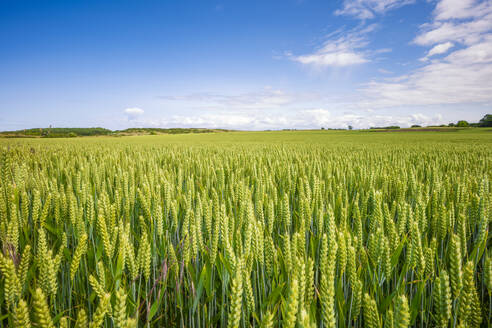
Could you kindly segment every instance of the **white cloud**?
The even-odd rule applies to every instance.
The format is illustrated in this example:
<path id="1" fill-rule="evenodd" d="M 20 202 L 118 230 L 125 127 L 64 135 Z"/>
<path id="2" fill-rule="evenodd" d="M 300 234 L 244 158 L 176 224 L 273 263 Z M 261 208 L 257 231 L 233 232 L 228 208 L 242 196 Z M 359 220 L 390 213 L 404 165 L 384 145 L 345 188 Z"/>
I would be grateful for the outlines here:
<path id="1" fill-rule="evenodd" d="M 140 115 L 144 113 L 144 110 L 140 108 L 134 107 L 132 108 L 126 108 L 124 112 L 127 114 L 134 115 Z"/>
<path id="2" fill-rule="evenodd" d="M 470 104 L 492 103 L 492 85 L 490 81 L 492 74 L 492 1 L 456 1 L 442 0 L 437 3 L 433 19 L 430 23 L 423 25 L 421 31 L 414 41 L 419 45 L 431 47 L 424 58 L 448 52 L 454 47 L 454 51 L 442 58 L 426 61 L 425 65 L 414 71 L 390 80 L 374 81 L 367 84 L 363 89 L 364 94 L 368 97 L 365 101 L 367 106 L 384 107 L 411 105 Z"/>
<path id="3" fill-rule="evenodd" d="M 489 11 L 491 5 L 490 1 L 485 1 L 478 3 L 480 1 L 472 0 L 441 0 L 437 5 L 434 12 L 435 16 L 437 20 L 461 19 L 480 16 L 484 14 Z"/>
<path id="4" fill-rule="evenodd" d="M 194 102 L 205 103 L 214 107 L 218 107 L 226 109 L 235 110 L 262 109 L 277 108 L 293 102 L 293 97 L 284 91 L 267 86 L 261 90 L 236 94 L 221 94 L 205 92 L 206 93 L 196 93 L 180 96 L 163 96 L 162 99 L 177 101 Z"/>
<path id="5" fill-rule="evenodd" d="M 360 19 L 369 19 L 373 18 L 377 15 L 383 14 L 388 11 L 394 9 L 401 7 L 408 4 L 415 2 L 414 0 L 344 0 L 343 7 L 342 9 L 335 11 L 335 15 L 347 15 L 354 16 Z"/>
<path id="6" fill-rule="evenodd" d="M 455 45 L 451 42 L 447 42 L 445 43 L 439 44 L 435 46 L 430 50 L 429 51 L 427 55 L 429 57 L 434 55 L 446 53 L 449 49 L 453 47 Z"/>
<path id="7" fill-rule="evenodd" d="M 425 57 L 422 58 L 423 61 L 428 60 L 429 57 L 440 54 L 444 54 L 445 53 L 455 45 L 451 42 L 446 42 L 437 45 L 430 49 Z"/>
<path id="8" fill-rule="evenodd" d="M 422 26 L 422 31 L 414 40 L 415 44 L 426 46 L 451 41 L 462 43 L 466 45 L 470 45 L 479 42 L 485 34 L 490 32 L 492 28 L 492 1 L 487 0 L 479 2 L 472 0 L 440 0 L 437 4 L 434 14 L 434 20 Z"/>
<path id="9" fill-rule="evenodd" d="M 411 125 L 418 124 L 423 126 L 441 124 L 443 123 L 442 116 L 438 114 L 433 116 L 429 116 L 421 113 L 406 115 L 376 115 L 370 112 L 362 114 L 350 113 L 345 113 L 340 115 L 332 114 L 327 110 L 323 109 L 316 109 L 303 111 L 305 123 L 306 126 L 318 127 L 345 128 L 350 125 L 356 128 L 367 128 L 371 127 L 397 125 L 403 127 L 410 127 Z"/>
<path id="10" fill-rule="evenodd" d="M 391 74 L 394 72 L 381 68 L 379 68 L 378 71 L 379 72 L 383 74 Z"/>
<path id="11" fill-rule="evenodd" d="M 292 111 L 255 111 L 247 113 L 239 113 L 223 111 L 208 112 L 207 114 L 175 115 L 160 119 L 150 119 L 139 121 L 137 125 L 148 127 L 160 127 L 164 128 L 175 127 L 180 127 L 187 128 L 191 127 L 212 128 L 220 128 L 246 130 L 289 129 L 293 128 L 300 129 L 318 129 L 322 127 L 329 128 L 346 128 L 350 125 L 356 128 L 368 128 L 372 126 L 379 126 L 398 125 L 402 127 L 408 127 L 414 124 L 426 125 L 443 123 L 441 115 L 431 116 L 422 114 L 404 115 L 376 115 L 370 111 L 366 111 L 358 114 L 350 112 L 341 113 L 332 111 L 322 108 L 311 109 Z"/>
<path id="12" fill-rule="evenodd" d="M 451 41 L 462 43 L 466 45 L 473 44 L 480 41 L 484 33 L 490 32 L 492 25 L 492 13 L 470 21 L 435 21 L 430 24 L 425 24 L 422 28 L 423 32 L 418 35 L 414 40 L 415 43 L 419 45 L 426 46 Z"/>
<path id="13" fill-rule="evenodd" d="M 329 50 L 324 47 L 323 52 L 309 55 L 300 56 L 295 59 L 302 64 L 312 64 L 316 66 L 345 66 L 364 63 L 369 62 L 362 54 L 353 52 L 347 51 L 335 48 Z"/>
<path id="14" fill-rule="evenodd" d="M 387 106 L 413 105 L 475 103 L 492 101 L 492 85 L 489 80 L 492 75 L 492 37 L 488 41 L 453 52 L 441 60 L 437 60 L 404 77 L 400 81 L 390 82 L 370 82 L 364 90 L 370 98 L 372 104 L 382 107 Z"/>
<path id="15" fill-rule="evenodd" d="M 331 35 L 321 48 L 313 53 L 299 56 L 290 56 L 291 59 L 306 65 L 310 65 L 319 68 L 332 66 L 333 67 L 341 67 L 365 63 L 369 61 L 368 57 L 369 53 L 361 49 L 368 45 L 367 34 L 375 30 L 377 25 L 373 24 L 363 28 L 359 27 L 348 32 L 338 31 Z"/>
<path id="16" fill-rule="evenodd" d="M 124 112 L 127 116 L 129 120 L 134 120 L 144 114 L 144 110 L 140 108 L 136 107 L 131 107 L 133 108 L 126 108 L 124 111 Z"/>

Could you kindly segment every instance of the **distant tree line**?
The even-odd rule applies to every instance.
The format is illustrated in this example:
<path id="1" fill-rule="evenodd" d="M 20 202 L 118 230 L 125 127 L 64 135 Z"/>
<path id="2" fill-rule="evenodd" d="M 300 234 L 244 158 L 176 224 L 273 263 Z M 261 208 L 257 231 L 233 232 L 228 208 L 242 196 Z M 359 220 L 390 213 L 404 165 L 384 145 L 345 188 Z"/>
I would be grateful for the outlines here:
<path id="1" fill-rule="evenodd" d="M 453 127 L 492 127 L 492 114 L 486 114 L 479 122 L 475 123 L 470 123 L 465 120 L 461 120 L 456 123 L 449 123 L 448 126 Z"/>
<path id="2" fill-rule="evenodd" d="M 386 130 L 391 129 L 389 130 L 394 129 L 400 129 L 400 127 L 395 125 L 394 126 L 378 127 L 370 127 L 370 129 L 384 129 Z"/>
<path id="3" fill-rule="evenodd" d="M 53 138 L 68 137 L 89 136 L 108 135 L 112 133 L 112 131 L 104 128 L 97 127 L 95 128 L 38 128 L 26 129 L 14 131 L 8 131 L 0 132 L 0 134 L 5 136 L 20 137 L 36 137 Z"/>
<path id="4" fill-rule="evenodd" d="M 478 122 L 478 126 L 481 127 L 492 127 L 492 114 L 487 114 Z"/>
<path id="5" fill-rule="evenodd" d="M 492 127 L 492 114 L 486 114 L 479 122 L 475 123 L 470 123 L 464 120 L 460 120 L 456 123 L 449 123 L 447 126 L 446 124 L 434 126 L 428 126 L 431 127 Z M 391 129 L 400 129 L 400 127 L 398 126 L 387 126 L 385 127 L 370 127 L 370 129 L 382 129 L 386 130 Z M 422 128 L 422 126 L 416 124 L 411 126 L 411 128 Z"/>
<path id="6" fill-rule="evenodd" d="M 131 128 L 123 130 L 118 130 L 114 131 L 100 127 L 88 128 L 36 128 L 13 131 L 6 131 L 0 132 L 0 136 L 9 137 L 34 137 L 53 138 L 70 137 L 91 136 L 114 135 L 137 134 L 148 134 L 152 135 L 159 134 L 175 134 L 198 133 L 223 132 L 233 131 L 234 130 L 218 129 L 196 128 Z M 440 125 L 436 127 L 492 127 L 492 114 L 486 114 L 478 123 L 470 123 L 462 119 L 456 123 L 450 123 L 447 125 Z M 400 126 L 392 125 L 394 126 L 374 127 L 369 128 L 372 130 L 393 130 L 400 129 Z M 345 130 L 340 128 L 335 129 L 322 127 L 321 130 Z M 412 125 L 411 128 L 421 128 L 421 125 Z M 352 130 L 352 126 L 348 126 L 348 130 Z M 286 130 L 297 130 L 295 129 L 283 129 Z M 432 128 L 437 126 L 428 126 Z"/>
<path id="7" fill-rule="evenodd" d="M 30 137 L 53 138 L 81 137 L 84 136 L 96 136 L 113 135 L 115 136 L 133 134 L 144 134 L 148 135 L 167 134 L 176 134 L 199 133 L 222 132 L 231 131 L 233 130 L 217 129 L 195 128 L 171 128 L 167 129 L 161 128 L 131 128 L 123 130 L 118 130 L 114 131 L 107 129 L 98 127 L 92 128 L 53 128 L 36 128 L 11 131 L 6 131 L 0 132 L 0 136 L 7 137 Z"/>

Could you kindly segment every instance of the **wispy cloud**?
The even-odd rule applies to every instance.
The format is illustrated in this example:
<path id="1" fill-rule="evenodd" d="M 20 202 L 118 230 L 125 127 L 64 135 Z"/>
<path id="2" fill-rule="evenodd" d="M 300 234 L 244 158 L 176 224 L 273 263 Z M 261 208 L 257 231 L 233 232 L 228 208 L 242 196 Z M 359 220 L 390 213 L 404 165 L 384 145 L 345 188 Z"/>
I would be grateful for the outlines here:
<path id="1" fill-rule="evenodd" d="M 462 19 L 474 17 L 479 17 L 491 12 L 490 11 L 491 2 L 489 1 L 465 0 L 441 0 L 436 6 L 434 14 L 436 19 L 437 20 Z"/>
<path id="2" fill-rule="evenodd" d="M 360 26 L 349 31 L 339 30 L 329 36 L 320 49 L 312 53 L 298 56 L 291 55 L 290 58 L 295 61 L 318 68 L 331 67 L 340 67 L 366 63 L 370 61 L 368 51 L 363 49 L 369 44 L 367 35 L 378 27 L 375 23 L 368 26 Z"/>
<path id="3" fill-rule="evenodd" d="M 463 0 L 456 1 L 446 0 L 440 0 L 434 11 L 434 19 L 421 27 L 421 31 L 414 41 L 417 45 L 427 46 L 450 41 L 461 43 L 465 45 L 472 45 L 477 43 L 484 39 L 492 30 L 492 2 L 487 0 L 483 1 Z"/>
<path id="4" fill-rule="evenodd" d="M 428 58 L 433 56 L 436 55 L 443 54 L 445 53 L 455 45 L 451 42 L 446 42 L 437 45 L 430 49 L 425 57 L 422 58 L 423 61 L 428 60 Z"/>
<path id="5" fill-rule="evenodd" d="M 132 107 L 130 108 L 126 108 L 124 111 L 129 121 L 130 120 L 135 120 L 144 114 L 144 110 L 140 108 L 136 107 Z"/>
<path id="6" fill-rule="evenodd" d="M 304 129 L 318 129 L 322 127 L 339 128 L 346 128 L 350 125 L 356 128 L 367 128 L 373 126 L 377 126 L 398 125 L 403 127 L 407 127 L 413 124 L 429 125 L 430 124 L 439 124 L 443 121 L 441 115 L 429 116 L 424 114 L 402 115 L 374 115 L 374 113 L 366 112 L 362 114 L 350 113 L 343 113 L 341 114 L 321 108 L 303 110 L 292 112 L 264 112 L 258 111 L 251 113 L 234 113 L 223 111 L 198 115 L 174 115 L 170 117 L 159 119 L 149 119 L 138 121 L 138 126 L 157 127 L 200 127 L 254 130 L 277 129 L 291 128 Z"/>
<path id="7" fill-rule="evenodd" d="M 344 0 L 343 4 L 343 8 L 336 11 L 335 12 L 336 15 L 346 15 L 353 16 L 359 19 L 365 20 L 366 19 L 373 19 L 376 15 L 380 15 L 390 10 L 398 8 L 408 4 L 414 3 L 416 0 Z"/>
<path id="8" fill-rule="evenodd" d="M 303 64 L 319 66 L 347 66 L 356 64 L 360 64 L 368 62 L 368 61 L 362 53 L 358 53 L 353 51 L 349 51 L 348 49 L 335 45 L 332 47 L 327 47 L 323 49 L 323 51 L 314 54 L 298 56 L 294 59 Z"/>
<path id="9" fill-rule="evenodd" d="M 460 1 L 442 0 L 437 3 L 432 20 L 428 23 L 423 25 L 414 42 L 419 45 L 430 47 L 425 58 L 436 55 L 448 53 L 446 56 L 428 61 L 421 68 L 391 80 L 372 82 L 368 83 L 363 89 L 364 94 L 368 96 L 367 103 L 376 106 L 383 106 L 457 104 L 472 104 L 492 102 L 492 85 L 490 81 L 492 74 L 492 1 Z M 449 53 L 450 49 L 456 49 Z"/>
<path id="10" fill-rule="evenodd" d="M 308 99 L 310 97 L 312 98 L 317 96 L 311 93 L 307 94 L 292 94 L 280 89 L 277 89 L 267 86 L 262 89 L 248 92 L 233 94 L 224 94 L 209 92 L 195 93 L 178 96 L 162 96 L 159 98 L 174 101 L 181 101 L 189 103 L 197 103 L 218 109 L 225 109 L 233 111 L 242 110 L 272 109 L 284 107 L 302 98 Z"/>

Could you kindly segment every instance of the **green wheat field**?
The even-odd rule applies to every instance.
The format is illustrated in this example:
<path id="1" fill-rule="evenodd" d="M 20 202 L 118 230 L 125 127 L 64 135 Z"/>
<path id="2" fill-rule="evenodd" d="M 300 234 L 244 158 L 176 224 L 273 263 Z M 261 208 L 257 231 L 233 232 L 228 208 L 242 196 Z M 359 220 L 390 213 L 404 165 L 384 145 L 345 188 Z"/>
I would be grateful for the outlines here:
<path id="1" fill-rule="evenodd" d="M 489 236 L 492 216 L 492 129 L 469 129 L 449 132 L 431 131 L 407 132 L 323 131 L 236 132 L 172 135 L 54 139 L 0 139 L 0 326 L 5 327 L 194 327 L 490 327 L 492 323 L 492 249 Z"/>

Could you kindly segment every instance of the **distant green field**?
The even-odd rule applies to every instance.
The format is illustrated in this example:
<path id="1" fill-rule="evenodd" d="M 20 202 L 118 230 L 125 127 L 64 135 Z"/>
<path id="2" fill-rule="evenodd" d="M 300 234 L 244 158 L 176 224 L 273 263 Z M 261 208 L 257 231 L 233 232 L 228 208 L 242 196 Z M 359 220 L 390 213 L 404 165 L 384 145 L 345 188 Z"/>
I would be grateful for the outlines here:
<path id="1" fill-rule="evenodd" d="M 431 130 L 427 131 L 420 131 L 374 132 L 367 130 L 315 130 L 281 131 L 239 132 L 228 132 L 188 134 L 156 135 L 124 136 L 103 136 L 87 138 L 59 138 L 55 140 L 40 139 L 32 140 L 11 139 L 7 140 L 0 138 L 0 143 L 6 144 L 25 143 L 36 145 L 63 143 L 95 144 L 139 144 L 146 145 L 187 144 L 195 145 L 214 144 L 246 144 L 250 143 L 283 144 L 299 143 L 304 144 L 323 144 L 327 145 L 348 144 L 356 145 L 373 144 L 404 144 L 423 145 L 429 143 L 492 144 L 492 128 L 468 128 L 470 129 L 454 130 L 443 129 L 443 132 Z"/>

